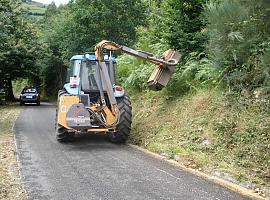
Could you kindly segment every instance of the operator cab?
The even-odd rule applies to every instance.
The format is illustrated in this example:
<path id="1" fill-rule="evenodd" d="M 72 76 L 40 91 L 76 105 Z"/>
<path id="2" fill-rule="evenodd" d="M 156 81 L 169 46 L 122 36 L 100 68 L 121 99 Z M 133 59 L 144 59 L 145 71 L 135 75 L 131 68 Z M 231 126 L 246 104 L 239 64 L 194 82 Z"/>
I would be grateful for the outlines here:
<path id="1" fill-rule="evenodd" d="M 97 63 L 95 55 L 91 55 L 86 53 L 85 55 L 77 55 L 73 56 L 70 60 L 70 67 L 68 73 L 67 81 L 70 82 L 65 85 L 65 89 L 70 93 L 75 95 L 80 94 L 81 90 L 83 93 L 94 92 L 99 92 L 101 87 L 102 87 L 104 92 L 105 90 L 104 84 L 103 86 L 101 82 L 101 77 L 99 72 L 97 69 Z M 104 60 L 106 64 L 110 78 L 111 84 L 115 86 L 115 71 L 116 59 L 105 54 L 104 59 Z"/>
<path id="2" fill-rule="evenodd" d="M 67 92 L 72 95 L 79 95 L 81 99 L 87 99 L 84 101 L 89 102 L 84 105 L 89 105 L 89 103 L 94 103 L 100 101 L 101 93 L 104 93 L 105 98 L 107 103 L 109 102 L 107 93 L 106 88 L 102 79 L 104 79 L 101 74 L 98 65 L 95 55 L 91 55 L 87 53 L 84 55 L 77 55 L 73 56 L 70 60 L 70 67 L 68 72 L 67 83 L 63 86 Z M 124 91 L 122 87 L 116 85 L 115 80 L 116 74 L 115 76 L 116 59 L 108 55 L 104 55 L 104 61 L 106 65 L 108 71 L 109 79 L 113 88 L 113 93 L 116 98 L 124 96 Z"/>

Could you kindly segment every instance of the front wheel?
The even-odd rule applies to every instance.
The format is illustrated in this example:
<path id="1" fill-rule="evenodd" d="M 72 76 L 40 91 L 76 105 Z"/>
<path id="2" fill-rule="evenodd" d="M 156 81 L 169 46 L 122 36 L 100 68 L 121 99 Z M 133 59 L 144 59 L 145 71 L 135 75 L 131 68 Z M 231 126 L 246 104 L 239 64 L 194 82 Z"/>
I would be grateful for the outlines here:
<path id="1" fill-rule="evenodd" d="M 115 99 L 117 100 L 117 102 L 120 114 L 120 117 L 119 122 L 116 127 L 116 132 L 109 132 L 108 134 L 109 138 L 112 142 L 119 143 L 125 143 L 127 140 L 130 134 L 131 129 L 132 117 L 132 108 L 131 103 L 128 96 L 126 95 L 123 97 Z"/>

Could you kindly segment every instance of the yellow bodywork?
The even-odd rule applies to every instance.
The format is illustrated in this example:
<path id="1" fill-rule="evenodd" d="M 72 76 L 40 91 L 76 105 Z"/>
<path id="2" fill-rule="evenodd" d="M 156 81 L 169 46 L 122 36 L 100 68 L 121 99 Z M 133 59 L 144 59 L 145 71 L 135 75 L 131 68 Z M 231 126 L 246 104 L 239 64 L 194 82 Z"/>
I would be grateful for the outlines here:
<path id="1" fill-rule="evenodd" d="M 60 96 L 60 98 L 58 104 L 58 116 L 57 120 L 58 124 L 68 129 L 72 129 L 67 125 L 66 116 L 68 111 L 73 104 L 75 104 L 79 103 L 79 97 L 77 96 L 71 96 L 63 95 L 65 96 Z M 115 120 L 115 117 L 107 106 L 105 106 L 100 112 L 99 114 L 101 114 L 107 122 L 108 124 L 112 124 Z M 93 128 L 86 130 L 89 132 L 105 132 L 109 131 L 109 129 L 105 128 Z M 96 104 L 90 107 L 86 107 L 89 109 L 96 111 L 99 104 Z M 110 131 L 113 129 L 115 129 L 113 126 L 110 130 Z"/>
<path id="2" fill-rule="evenodd" d="M 79 97 L 77 96 L 60 96 L 59 102 L 58 105 L 58 116 L 57 123 L 66 128 L 70 129 L 72 128 L 68 127 L 66 120 L 66 115 L 68 111 L 73 104 L 75 104 L 79 103 Z"/>

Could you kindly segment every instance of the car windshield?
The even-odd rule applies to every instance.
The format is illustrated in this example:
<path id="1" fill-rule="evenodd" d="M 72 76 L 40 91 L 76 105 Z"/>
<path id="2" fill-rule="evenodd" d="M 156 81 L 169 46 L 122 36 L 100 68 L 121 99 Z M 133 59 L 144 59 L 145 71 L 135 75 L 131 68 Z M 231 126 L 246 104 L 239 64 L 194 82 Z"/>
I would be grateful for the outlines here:
<path id="1" fill-rule="evenodd" d="M 25 89 L 21 92 L 24 93 L 37 93 L 37 90 L 32 88 L 27 88 L 29 89 Z"/>

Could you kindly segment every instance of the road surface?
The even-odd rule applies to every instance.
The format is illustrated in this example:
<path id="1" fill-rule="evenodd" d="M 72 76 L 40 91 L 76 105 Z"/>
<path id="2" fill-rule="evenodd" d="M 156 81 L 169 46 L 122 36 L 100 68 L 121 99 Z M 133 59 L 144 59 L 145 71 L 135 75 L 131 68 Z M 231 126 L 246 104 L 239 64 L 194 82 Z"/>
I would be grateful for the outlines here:
<path id="1" fill-rule="evenodd" d="M 99 135 L 91 135 L 83 136 L 77 139 L 73 143 L 63 144 L 57 142 L 54 136 L 54 129 L 55 107 L 47 104 L 43 104 L 40 106 L 25 106 L 14 126 L 16 143 L 18 150 L 19 166 L 20 164 L 23 185 L 30 199 L 47 200 L 92 200 L 90 199 L 111 200 L 134 199 L 138 200 L 163 199 L 190 200 L 194 199 L 217 200 L 234 199 L 241 200 L 245 198 L 226 189 L 167 164 L 166 162 L 155 159 L 127 145 L 116 145 L 107 141 L 106 137 Z"/>

